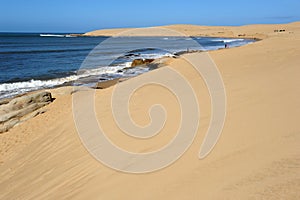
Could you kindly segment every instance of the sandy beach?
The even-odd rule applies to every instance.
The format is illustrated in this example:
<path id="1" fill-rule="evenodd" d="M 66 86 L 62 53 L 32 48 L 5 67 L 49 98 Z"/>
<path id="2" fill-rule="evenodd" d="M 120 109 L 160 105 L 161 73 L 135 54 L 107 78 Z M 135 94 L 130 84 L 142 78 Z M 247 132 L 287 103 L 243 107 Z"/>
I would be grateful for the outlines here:
<path id="1" fill-rule="evenodd" d="M 288 24 L 272 25 L 251 25 L 236 27 L 216 27 L 185 25 L 174 25 L 161 27 L 193 36 L 227 37 L 238 38 L 256 38 L 260 41 L 240 47 L 210 51 L 209 55 L 218 68 L 223 79 L 227 97 L 226 117 L 222 135 L 211 153 L 203 160 L 198 159 L 199 150 L 209 125 L 211 114 L 210 97 L 203 79 L 183 57 L 167 59 L 168 67 L 162 67 L 118 84 L 126 84 L 136 81 L 142 81 L 160 74 L 169 68 L 178 72 L 186 78 L 194 90 L 201 109 L 200 122 L 196 137 L 191 146 L 180 159 L 168 167 L 155 172 L 143 174 L 131 174 L 119 172 L 102 164 L 92 157 L 82 144 L 77 132 L 73 117 L 72 104 L 72 96 L 85 92 L 74 93 L 72 87 L 65 87 L 48 90 L 56 100 L 44 107 L 47 111 L 19 125 L 0 135 L 0 199 L 300 199 L 300 87 L 300 58 L 300 21 Z M 108 134 L 107 137 L 117 145 L 129 151 L 140 153 L 149 152 L 164 146 L 172 139 L 180 123 L 180 113 L 178 101 L 171 92 L 157 85 L 149 85 L 137 90 L 130 100 L 130 112 L 135 123 L 145 127 L 150 121 L 148 110 L 151 105 L 158 103 L 163 104 L 168 114 L 167 121 L 160 134 L 147 140 L 140 140 L 127 136 L 116 126 L 109 104 L 114 87 L 95 91 L 96 116 Z M 90 31 L 86 36 L 112 36 L 128 29 Z M 198 52 L 183 55 L 192 59 L 204 53 Z M 153 36 L 150 30 L 149 35 Z"/>

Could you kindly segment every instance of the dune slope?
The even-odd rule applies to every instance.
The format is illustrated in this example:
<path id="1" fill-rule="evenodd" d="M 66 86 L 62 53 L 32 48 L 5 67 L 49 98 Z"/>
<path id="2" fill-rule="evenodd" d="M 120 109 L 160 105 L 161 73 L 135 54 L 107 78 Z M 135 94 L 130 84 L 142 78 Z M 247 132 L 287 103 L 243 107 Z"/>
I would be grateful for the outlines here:
<path id="1" fill-rule="evenodd" d="M 244 35 L 265 38 L 260 41 L 246 46 L 209 52 L 212 59 L 218 67 L 223 78 L 227 96 L 227 114 L 224 128 L 220 139 L 210 155 L 202 160 L 198 159 L 199 149 L 208 126 L 211 114 L 209 96 L 204 81 L 183 58 L 173 59 L 169 62 L 171 70 L 176 70 L 189 80 L 196 93 L 201 109 L 200 125 L 195 139 L 188 151 L 176 162 L 167 168 L 153 173 L 136 175 L 123 173 L 110 169 L 94 159 L 83 146 L 76 131 L 72 113 L 72 99 L 71 88 L 52 89 L 53 96 L 57 99 L 47 107 L 47 112 L 0 135 L 0 199 L 201 199 L 300 199 L 300 127 L 299 123 L 300 113 L 300 67 L 300 27 L 299 22 L 285 25 L 255 25 L 240 27 L 206 27 L 216 32 L 199 32 L 199 35 L 224 36 Z M 109 108 L 110 98 L 114 88 L 96 90 L 96 114 L 107 132 L 110 139 L 123 148 L 136 152 L 145 152 L 160 148 L 168 142 L 178 127 L 180 112 L 175 97 L 166 90 L 158 86 L 150 85 L 137 91 L 129 102 L 133 119 L 140 125 L 149 124 L 148 109 L 152 104 L 159 102 L 165 105 L 170 115 L 161 134 L 149 140 L 137 140 L 124 135 L 116 126 Z M 160 68 L 130 80 L 138 79 L 142 80 L 150 76 L 155 76 L 167 68 Z M 287 29 L 281 33 L 274 32 L 274 29 Z M 198 56 L 198 52 L 186 56 L 191 58 Z M 192 35 L 198 32 L 192 29 L 190 33 Z M 230 32 L 222 34 L 223 28 Z"/>

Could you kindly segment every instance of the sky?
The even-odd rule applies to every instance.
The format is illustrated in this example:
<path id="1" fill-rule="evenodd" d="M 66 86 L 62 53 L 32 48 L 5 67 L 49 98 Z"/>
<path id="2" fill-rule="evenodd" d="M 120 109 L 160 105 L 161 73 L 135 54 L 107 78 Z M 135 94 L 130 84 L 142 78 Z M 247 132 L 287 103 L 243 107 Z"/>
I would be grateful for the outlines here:
<path id="1" fill-rule="evenodd" d="M 300 0 L 253 0 L 249 1 L 241 0 L 210 0 L 206 1 L 198 0 L 130 0 L 120 0 L 21 0 L 0 0 L 0 32 L 45 32 L 52 33 L 56 32 L 75 33 L 81 33 L 98 29 L 108 28 L 129 27 L 145 27 L 172 24 L 220 25 L 268 24 L 269 23 L 286 23 L 296 21 L 300 21 Z"/>

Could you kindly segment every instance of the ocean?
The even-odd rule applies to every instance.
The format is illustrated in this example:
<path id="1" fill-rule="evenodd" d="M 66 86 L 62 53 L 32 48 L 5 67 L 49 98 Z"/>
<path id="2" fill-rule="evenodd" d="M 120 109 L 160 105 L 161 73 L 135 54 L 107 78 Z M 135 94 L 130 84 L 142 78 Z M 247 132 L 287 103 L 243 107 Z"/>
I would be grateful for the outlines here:
<path id="1" fill-rule="evenodd" d="M 255 41 L 254 40 L 246 39 L 217 38 L 201 37 L 196 38 L 176 37 L 74 37 L 68 34 L 54 33 L 50 34 L 38 33 L 0 33 L 0 99 L 10 97 L 30 91 L 46 88 L 50 88 L 65 85 L 94 84 L 92 83 L 123 77 L 132 77 L 151 70 L 151 69 L 140 67 L 128 70 L 122 70 L 130 66 L 133 59 L 158 58 L 165 56 L 173 56 L 178 52 L 189 50 L 211 50 L 223 48 L 226 43 L 231 47 L 241 46 Z"/>

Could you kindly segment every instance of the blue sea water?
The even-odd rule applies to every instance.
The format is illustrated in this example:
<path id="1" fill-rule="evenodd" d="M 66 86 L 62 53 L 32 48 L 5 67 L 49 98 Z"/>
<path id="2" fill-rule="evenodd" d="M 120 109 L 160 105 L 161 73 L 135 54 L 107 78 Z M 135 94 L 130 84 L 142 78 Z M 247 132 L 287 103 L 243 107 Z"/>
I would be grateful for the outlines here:
<path id="1" fill-rule="evenodd" d="M 17 33 L 0 33 L 0 99 L 12 96 L 37 89 L 53 87 L 73 82 L 85 77 L 94 76 L 93 80 L 99 81 L 119 77 L 134 76 L 147 71 L 149 69 L 138 69 L 130 73 L 122 73 L 122 69 L 129 66 L 134 59 L 139 58 L 157 58 L 165 56 L 172 56 L 174 53 L 187 50 L 211 50 L 220 48 L 224 48 L 225 42 L 231 47 L 244 45 L 255 41 L 246 39 L 212 38 L 203 37 L 199 38 L 169 37 L 123 37 L 119 38 L 97 37 L 72 37 L 66 34 Z M 83 69 L 79 75 L 79 69 Z M 88 62 L 85 61 L 88 57 Z"/>

